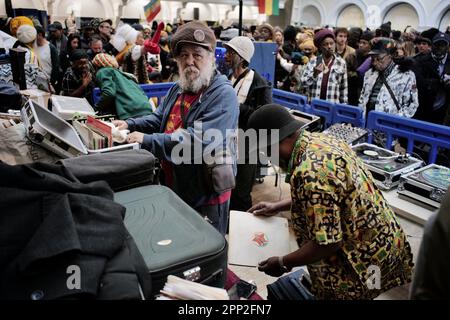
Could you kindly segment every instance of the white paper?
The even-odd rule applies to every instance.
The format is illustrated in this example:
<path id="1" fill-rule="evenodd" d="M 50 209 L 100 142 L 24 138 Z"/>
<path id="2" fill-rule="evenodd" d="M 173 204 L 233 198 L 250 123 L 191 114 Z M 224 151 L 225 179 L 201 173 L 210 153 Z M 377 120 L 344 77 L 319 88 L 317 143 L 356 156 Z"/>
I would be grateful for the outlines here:
<path id="1" fill-rule="evenodd" d="M 285 255 L 291 252 L 289 234 L 288 219 L 281 217 L 257 217 L 250 213 L 237 211 L 230 211 L 229 242 L 229 263 L 234 265 L 257 266 L 259 262 L 273 256 L 280 256 Z"/>

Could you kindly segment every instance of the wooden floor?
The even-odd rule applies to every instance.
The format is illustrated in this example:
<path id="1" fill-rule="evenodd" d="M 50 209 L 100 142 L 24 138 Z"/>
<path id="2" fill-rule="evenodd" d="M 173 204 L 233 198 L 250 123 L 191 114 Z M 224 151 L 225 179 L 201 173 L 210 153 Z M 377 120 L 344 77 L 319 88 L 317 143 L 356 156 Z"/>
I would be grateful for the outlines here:
<path id="1" fill-rule="evenodd" d="M 261 184 L 258 183 L 254 185 L 252 196 L 254 205 L 255 204 L 260 201 L 277 201 L 289 197 L 290 193 L 289 185 L 283 182 L 278 184 L 278 187 L 275 187 L 275 176 L 267 176 Z M 267 291 L 266 286 L 278 279 L 266 275 L 255 268 L 230 265 L 229 268 L 234 272 L 242 279 L 248 281 L 254 281 L 258 287 L 257 291 L 260 296 L 265 299 L 267 298 Z M 399 217 L 399 220 L 407 236 L 412 248 L 414 259 L 416 259 L 423 233 L 423 227 L 411 221 Z M 405 285 L 407 286 L 395 288 L 379 296 L 377 299 L 386 300 L 403 300 L 408 298 L 409 285 Z M 291 249 L 294 251 L 297 246 L 294 235 L 291 232 Z M 279 215 L 289 217 L 289 212 L 283 212 Z M 284 176 L 282 180 L 284 182 Z"/>

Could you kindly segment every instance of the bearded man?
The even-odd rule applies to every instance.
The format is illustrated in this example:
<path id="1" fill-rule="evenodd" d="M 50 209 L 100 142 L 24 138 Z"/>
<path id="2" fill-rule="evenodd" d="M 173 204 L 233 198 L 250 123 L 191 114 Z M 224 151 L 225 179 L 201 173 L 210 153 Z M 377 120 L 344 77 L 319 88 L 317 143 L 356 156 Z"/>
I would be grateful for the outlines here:
<path id="1" fill-rule="evenodd" d="M 215 71 L 215 51 L 216 41 L 213 31 L 197 20 L 181 26 L 172 38 L 171 47 L 180 71 L 180 79 L 169 91 L 162 103 L 153 114 L 141 118 L 114 122 L 121 129 L 130 129 L 128 141 L 141 143 L 141 147 L 148 150 L 162 161 L 163 183 L 172 189 L 188 204 L 211 222 L 214 227 L 224 235 L 227 229 L 230 198 L 236 171 L 236 140 L 239 106 L 236 95 L 231 84 L 227 78 Z M 182 155 L 179 154 L 180 147 L 185 147 Z M 214 161 L 210 162 L 208 155 L 212 156 Z M 224 163 L 218 164 L 225 159 Z"/>

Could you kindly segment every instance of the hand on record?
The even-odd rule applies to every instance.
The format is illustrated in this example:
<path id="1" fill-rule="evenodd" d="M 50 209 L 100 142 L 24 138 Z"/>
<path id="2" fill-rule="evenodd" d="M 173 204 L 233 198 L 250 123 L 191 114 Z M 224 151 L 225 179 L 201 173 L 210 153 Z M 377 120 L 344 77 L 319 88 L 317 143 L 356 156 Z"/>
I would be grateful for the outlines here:
<path id="1" fill-rule="evenodd" d="M 278 277 L 284 274 L 285 272 L 281 266 L 280 265 L 278 259 L 278 257 L 271 257 L 259 263 L 258 268 L 258 270 L 263 272 L 269 276 Z"/>
<path id="2" fill-rule="evenodd" d="M 126 121 L 120 120 L 113 120 L 112 122 L 114 125 L 115 126 L 120 130 L 124 130 L 128 129 L 128 125 Z"/>
<path id="3" fill-rule="evenodd" d="M 252 213 L 256 216 L 272 216 L 278 213 L 278 211 L 276 208 L 275 203 L 267 202 L 261 202 L 249 208 L 248 212 Z"/>
<path id="4" fill-rule="evenodd" d="M 144 134 L 140 132 L 133 132 L 129 134 L 128 134 L 127 138 L 127 142 L 130 143 L 137 143 L 135 142 L 142 144 L 144 139 Z"/>

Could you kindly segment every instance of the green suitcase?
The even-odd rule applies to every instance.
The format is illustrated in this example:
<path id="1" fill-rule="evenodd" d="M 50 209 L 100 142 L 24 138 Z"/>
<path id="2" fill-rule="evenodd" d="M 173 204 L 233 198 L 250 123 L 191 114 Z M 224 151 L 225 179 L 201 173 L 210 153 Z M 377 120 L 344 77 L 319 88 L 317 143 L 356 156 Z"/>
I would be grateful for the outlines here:
<path id="1" fill-rule="evenodd" d="M 173 191 L 166 187 L 158 185 L 152 185 L 115 193 L 115 201 L 126 207 L 125 225 L 132 236 L 148 267 L 152 280 L 152 294 L 157 295 L 164 286 L 169 274 L 208 285 L 223 288 L 226 280 L 227 262 L 227 243 L 224 237 L 198 213 L 181 200 Z"/>

